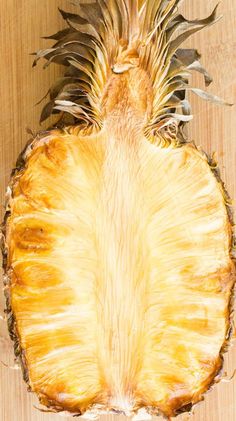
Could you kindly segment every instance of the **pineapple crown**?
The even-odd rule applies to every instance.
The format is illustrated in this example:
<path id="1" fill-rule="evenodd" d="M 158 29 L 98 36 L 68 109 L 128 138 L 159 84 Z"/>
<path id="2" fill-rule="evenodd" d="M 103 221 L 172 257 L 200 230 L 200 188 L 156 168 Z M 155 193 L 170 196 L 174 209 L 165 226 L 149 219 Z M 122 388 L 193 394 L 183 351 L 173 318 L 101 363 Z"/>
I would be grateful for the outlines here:
<path id="1" fill-rule="evenodd" d="M 206 87 L 212 82 L 212 78 L 200 63 L 200 55 L 196 49 L 180 48 L 181 44 L 189 37 L 200 30 L 214 23 L 220 18 L 216 16 L 217 6 L 206 19 L 187 20 L 178 10 L 179 0 L 73 0 L 77 8 L 77 13 L 68 13 L 58 9 L 69 27 L 51 36 L 45 38 L 55 40 L 55 44 L 49 49 L 38 51 L 33 66 L 37 63 L 39 59 L 43 57 L 47 60 L 45 68 L 54 62 L 65 66 L 64 76 L 58 79 L 49 90 L 50 100 L 42 110 L 41 122 L 48 118 L 52 113 L 60 113 L 61 124 L 68 124 L 68 114 L 73 116 L 73 124 L 78 124 L 95 129 L 101 129 L 103 122 L 101 106 L 103 94 L 107 83 L 113 73 L 123 73 L 136 66 L 146 71 L 150 78 L 153 89 L 153 105 L 151 114 L 145 130 L 146 135 L 150 137 L 164 131 L 171 135 L 180 133 L 185 123 L 192 119 L 190 105 L 186 97 L 187 91 L 191 91 L 203 98 L 219 104 L 228 104 L 221 99 L 202 90 L 189 86 L 189 77 L 192 70 L 203 74 Z"/>

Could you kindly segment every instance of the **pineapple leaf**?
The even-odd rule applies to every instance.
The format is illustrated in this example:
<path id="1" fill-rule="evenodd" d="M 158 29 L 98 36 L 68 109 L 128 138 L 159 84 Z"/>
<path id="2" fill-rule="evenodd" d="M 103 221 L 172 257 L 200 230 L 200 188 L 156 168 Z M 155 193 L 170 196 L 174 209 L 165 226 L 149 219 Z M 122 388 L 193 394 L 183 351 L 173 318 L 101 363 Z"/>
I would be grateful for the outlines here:
<path id="1" fill-rule="evenodd" d="M 191 115 L 190 106 L 186 99 L 187 91 L 191 90 L 203 99 L 224 105 L 228 102 L 195 88 L 191 88 L 188 84 L 189 77 L 192 71 L 200 72 L 204 77 L 206 87 L 211 84 L 212 78 L 200 62 L 201 57 L 196 49 L 190 49 L 180 48 L 181 44 L 192 35 L 217 21 L 217 5 L 207 18 L 201 19 L 188 20 L 177 11 L 180 0 L 134 0 L 111 0 L 107 2 L 103 0 L 90 1 L 74 0 L 78 13 L 70 13 L 59 9 L 63 19 L 67 22 L 69 27 L 47 38 L 57 41 L 51 49 L 42 50 L 36 53 L 35 66 L 40 58 L 47 59 L 46 67 L 53 62 L 64 65 L 66 69 L 64 75 L 50 90 L 51 101 L 46 106 L 42 114 L 44 119 L 48 117 L 53 110 L 53 102 L 62 99 L 68 100 L 66 105 L 57 104 L 56 109 L 71 113 L 78 121 L 87 119 L 87 125 L 96 123 L 96 127 L 101 128 L 103 123 L 103 112 L 102 108 L 104 92 L 112 73 L 122 73 L 136 66 L 142 67 L 150 76 L 154 95 L 152 112 L 144 132 L 149 135 L 156 130 L 160 121 L 176 118 L 176 122 L 186 122 L 186 115 Z M 183 116 L 182 120 L 176 117 L 182 109 Z M 86 101 L 86 108 L 80 108 L 81 103 Z"/>

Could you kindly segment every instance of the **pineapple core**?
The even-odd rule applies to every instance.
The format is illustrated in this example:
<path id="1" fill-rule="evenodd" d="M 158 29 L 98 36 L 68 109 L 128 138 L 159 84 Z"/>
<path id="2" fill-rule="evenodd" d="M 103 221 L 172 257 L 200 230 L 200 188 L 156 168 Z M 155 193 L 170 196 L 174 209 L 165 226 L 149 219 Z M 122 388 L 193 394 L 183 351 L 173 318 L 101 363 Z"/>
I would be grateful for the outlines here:
<path id="1" fill-rule="evenodd" d="M 19 171 L 13 180 L 10 204 L 11 212 L 7 223 L 8 265 L 11 271 L 11 305 L 32 391 L 36 392 L 42 404 L 80 414 L 96 405 L 100 408 L 117 410 L 129 414 L 143 407 L 154 407 L 167 416 L 173 415 L 182 407 L 198 401 L 213 381 L 222 365 L 220 353 L 229 327 L 229 301 L 233 280 L 233 265 L 230 255 L 231 230 L 221 186 L 210 169 L 206 156 L 190 143 L 179 147 L 173 142 L 166 148 L 150 143 L 142 132 L 152 104 L 152 92 L 146 75 L 140 70 L 131 69 L 127 73 L 112 76 L 103 98 L 104 126 L 100 133 L 84 136 L 75 128 L 51 131 L 33 143 L 33 148 L 26 153 L 25 167 Z"/>

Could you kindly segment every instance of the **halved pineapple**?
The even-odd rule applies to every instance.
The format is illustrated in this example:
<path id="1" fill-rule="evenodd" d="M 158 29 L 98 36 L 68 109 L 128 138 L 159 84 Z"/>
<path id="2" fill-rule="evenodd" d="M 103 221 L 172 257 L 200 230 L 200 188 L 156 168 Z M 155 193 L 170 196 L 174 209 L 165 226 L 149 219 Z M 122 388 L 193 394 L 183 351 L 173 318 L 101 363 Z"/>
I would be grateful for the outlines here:
<path id="1" fill-rule="evenodd" d="M 135 37 L 138 20 L 142 37 L 148 28 L 144 9 L 152 26 L 156 21 L 155 11 L 168 28 L 179 20 L 172 14 L 177 1 L 153 5 L 151 0 L 136 16 L 133 3 L 128 2 L 131 46 L 122 41 L 114 61 L 113 74 L 107 73 L 100 98 L 94 73 L 89 74 L 94 83 L 90 98 L 100 100 L 86 113 L 78 98 L 77 104 L 62 100 L 56 106 L 86 118 L 91 126 L 78 125 L 50 131 L 36 138 L 26 149 L 11 181 L 5 237 L 6 266 L 10 328 L 23 364 L 25 377 L 32 391 L 36 392 L 42 404 L 53 410 L 81 414 L 87 411 L 115 410 L 130 415 L 143 408 L 154 414 L 161 413 L 168 417 L 176 415 L 198 401 L 214 381 L 222 366 L 222 354 L 229 335 L 231 294 L 235 279 L 235 270 L 231 254 L 232 232 L 223 185 L 215 175 L 205 154 L 193 144 L 181 142 L 179 118 L 173 111 L 174 101 L 186 107 L 186 100 L 177 95 L 179 88 L 173 85 L 173 77 L 177 78 L 176 68 L 164 62 L 169 73 L 167 81 L 158 84 L 158 78 L 150 80 L 147 57 L 156 48 L 152 38 L 145 54 Z M 124 2 L 114 1 L 108 6 L 99 1 L 97 11 L 104 14 L 106 9 L 120 23 L 119 13 L 112 8 L 115 4 L 120 10 Z M 56 36 L 74 39 L 79 31 L 70 29 Z M 86 17 L 65 14 L 66 19 L 77 24 Z M 85 5 L 80 9 L 87 12 L 94 31 L 99 31 L 89 13 L 90 7 Z M 178 59 L 186 62 L 186 50 L 179 50 Z M 95 51 L 102 64 L 98 42 Z M 87 34 L 86 43 L 95 34 Z M 190 55 L 196 58 L 196 52 L 191 50 Z M 164 35 L 162 26 L 159 36 Z M 208 21 L 196 25 L 204 26 Z M 179 75 L 178 83 L 183 82 Z"/>
<path id="2" fill-rule="evenodd" d="M 9 265 L 11 269 L 11 304 L 16 323 L 16 331 L 23 351 L 31 388 L 39 395 L 42 403 L 73 412 L 83 412 L 95 403 L 127 412 L 146 406 L 156 407 L 169 416 L 181 406 L 197 401 L 212 382 L 221 367 L 220 353 L 229 327 L 229 302 L 234 270 L 229 252 L 231 232 L 221 185 L 214 176 L 204 155 L 192 145 L 163 148 L 151 144 L 143 137 L 133 138 L 133 145 L 127 145 L 126 139 L 117 139 L 105 131 L 97 136 L 86 137 L 74 135 L 72 129 L 66 133 L 54 132 L 36 142 L 26 159 L 25 169 L 21 170 L 13 180 L 13 197 L 10 202 L 11 212 L 7 225 L 7 242 L 9 246 Z"/>

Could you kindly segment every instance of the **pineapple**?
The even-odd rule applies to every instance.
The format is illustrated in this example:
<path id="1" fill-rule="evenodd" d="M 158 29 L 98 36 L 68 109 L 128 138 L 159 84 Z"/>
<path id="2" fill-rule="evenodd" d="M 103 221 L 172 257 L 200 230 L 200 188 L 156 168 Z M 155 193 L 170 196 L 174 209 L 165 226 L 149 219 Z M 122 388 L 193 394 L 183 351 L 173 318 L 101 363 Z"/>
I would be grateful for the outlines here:
<path id="1" fill-rule="evenodd" d="M 128 416 L 142 413 L 172 417 L 189 410 L 220 377 L 224 352 L 230 338 L 232 294 L 235 281 L 235 268 L 232 253 L 232 221 L 229 210 L 229 200 L 214 163 L 202 150 L 186 140 L 184 125 L 192 118 L 187 96 L 189 90 L 204 98 L 220 103 L 224 101 L 189 85 L 188 78 L 191 69 L 204 74 L 206 86 L 213 80 L 199 62 L 200 55 L 196 50 L 180 48 L 181 43 L 189 36 L 217 20 L 215 9 L 208 19 L 189 21 L 177 12 L 179 0 L 109 0 L 96 2 L 78 1 L 77 13 L 60 12 L 69 26 L 51 37 L 57 43 L 50 49 L 38 52 L 35 63 L 42 57 L 65 66 L 65 74 L 50 90 L 50 101 L 43 109 L 41 121 L 53 113 L 59 113 L 58 125 L 29 142 L 17 162 L 7 194 L 7 209 L 3 232 L 4 236 L 3 249 L 9 330 L 29 388 L 50 411 L 89 416 L 111 411 L 122 412 Z"/>

